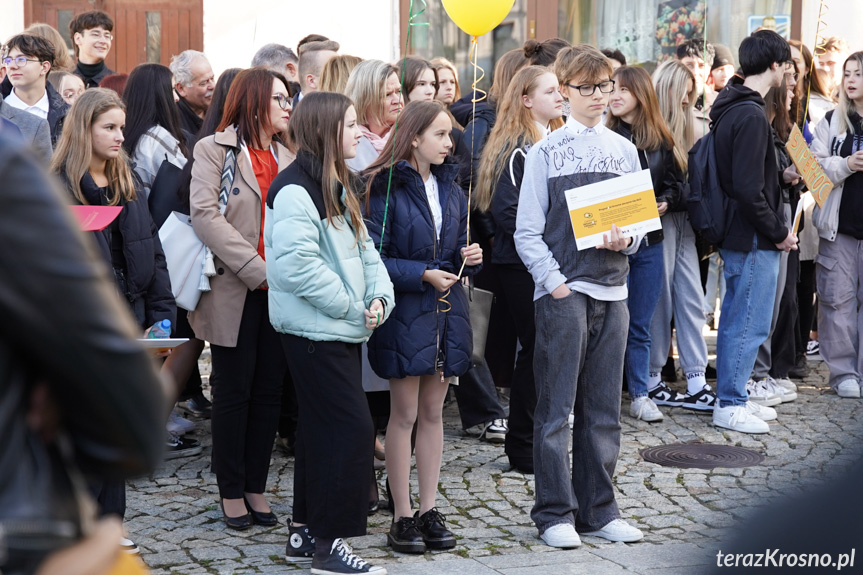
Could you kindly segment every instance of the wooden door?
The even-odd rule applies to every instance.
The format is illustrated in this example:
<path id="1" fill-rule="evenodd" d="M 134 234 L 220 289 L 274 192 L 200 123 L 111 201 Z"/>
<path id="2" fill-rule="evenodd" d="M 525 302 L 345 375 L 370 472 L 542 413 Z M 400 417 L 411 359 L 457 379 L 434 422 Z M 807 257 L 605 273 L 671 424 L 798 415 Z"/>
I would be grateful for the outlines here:
<path id="1" fill-rule="evenodd" d="M 106 60 L 106 66 L 118 72 L 128 72 L 138 64 L 145 62 L 157 62 L 167 65 L 172 56 L 188 49 L 203 50 L 203 0 L 25 0 L 25 26 L 35 22 L 44 22 L 56 27 L 67 40 L 67 45 L 73 50 L 68 26 L 73 17 L 88 10 L 99 9 L 107 12 L 114 22 L 114 39 L 111 50 Z"/>

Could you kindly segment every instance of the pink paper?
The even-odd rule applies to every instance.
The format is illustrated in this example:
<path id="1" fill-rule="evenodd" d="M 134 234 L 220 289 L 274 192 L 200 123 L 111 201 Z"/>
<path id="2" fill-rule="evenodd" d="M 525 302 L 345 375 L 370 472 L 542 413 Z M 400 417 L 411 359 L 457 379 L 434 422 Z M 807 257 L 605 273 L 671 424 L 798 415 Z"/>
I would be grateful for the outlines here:
<path id="1" fill-rule="evenodd" d="M 80 205 L 72 205 L 71 208 L 78 221 L 80 226 L 83 231 L 98 231 L 102 230 L 112 223 L 122 210 L 122 206 L 102 206 Z"/>

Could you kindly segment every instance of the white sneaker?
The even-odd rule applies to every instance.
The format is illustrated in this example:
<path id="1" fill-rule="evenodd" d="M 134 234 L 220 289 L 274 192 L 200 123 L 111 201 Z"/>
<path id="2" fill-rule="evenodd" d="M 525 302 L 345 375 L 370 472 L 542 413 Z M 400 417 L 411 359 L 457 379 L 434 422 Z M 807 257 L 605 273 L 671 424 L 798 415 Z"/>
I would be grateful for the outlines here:
<path id="1" fill-rule="evenodd" d="M 583 533 L 582 535 L 599 537 L 614 542 L 633 542 L 640 541 L 644 536 L 640 530 L 630 525 L 621 519 L 615 519 L 597 531 Z"/>
<path id="2" fill-rule="evenodd" d="M 122 551 L 128 554 L 132 554 L 136 555 L 141 553 L 137 545 L 132 541 L 126 537 L 122 537 L 120 541 L 120 546 Z"/>
<path id="3" fill-rule="evenodd" d="M 764 421 L 754 415 L 747 409 L 745 405 L 722 407 L 717 405 L 713 413 L 713 422 L 716 426 L 744 433 L 769 433 L 769 425 Z"/>
<path id="4" fill-rule="evenodd" d="M 782 403 L 793 401 L 797 398 L 796 389 L 792 390 L 778 384 L 774 378 L 768 376 L 762 380 L 769 391 L 779 396 Z"/>
<path id="5" fill-rule="evenodd" d="M 573 525 L 566 523 L 552 525 L 539 536 L 548 546 L 559 548 L 575 548 L 581 546 L 581 540 Z"/>
<path id="6" fill-rule="evenodd" d="M 655 422 L 663 420 L 663 415 L 654 402 L 647 396 L 644 396 L 633 399 L 630 408 L 630 414 L 633 418 L 642 420 L 648 422 Z"/>
<path id="7" fill-rule="evenodd" d="M 845 398 L 861 398 L 861 393 L 860 386 L 856 379 L 850 378 L 839 383 L 835 388 L 838 396 Z"/>
<path id="8" fill-rule="evenodd" d="M 568 424 L 570 429 L 573 429 L 574 425 L 574 414 L 572 411 L 568 416 Z"/>
<path id="9" fill-rule="evenodd" d="M 798 389 L 796 384 L 787 377 L 777 378 L 773 380 L 777 386 L 789 391 L 797 392 Z"/>
<path id="10" fill-rule="evenodd" d="M 195 423 L 180 416 L 176 409 L 172 409 L 167 422 L 166 427 L 169 432 L 178 435 L 183 435 L 195 429 Z"/>
<path id="11" fill-rule="evenodd" d="M 776 410 L 770 407 L 763 406 L 748 400 L 745 405 L 748 412 L 764 422 L 777 420 L 777 414 Z"/>
<path id="12" fill-rule="evenodd" d="M 768 388 L 765 380 L 757 380 L 749 379 L 746 384 L 746 390 L 749 396 L 749 400 L 765 406 L 770 407 L 780 404 L 782 400 L 779 394 Z"/>

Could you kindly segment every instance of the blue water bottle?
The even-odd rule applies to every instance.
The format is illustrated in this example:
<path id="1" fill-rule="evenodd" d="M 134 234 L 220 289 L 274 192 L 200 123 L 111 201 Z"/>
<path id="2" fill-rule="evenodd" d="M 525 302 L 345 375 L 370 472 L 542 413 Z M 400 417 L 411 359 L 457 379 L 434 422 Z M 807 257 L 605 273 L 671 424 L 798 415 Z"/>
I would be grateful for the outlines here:
<path id="1" fill-rule="evenodd" d="M 150 339 L 162 339 L 169 338 L 171 334 L 171 320 L 165 319 L 154 324 L 150 330 L 147 336 Z"/>

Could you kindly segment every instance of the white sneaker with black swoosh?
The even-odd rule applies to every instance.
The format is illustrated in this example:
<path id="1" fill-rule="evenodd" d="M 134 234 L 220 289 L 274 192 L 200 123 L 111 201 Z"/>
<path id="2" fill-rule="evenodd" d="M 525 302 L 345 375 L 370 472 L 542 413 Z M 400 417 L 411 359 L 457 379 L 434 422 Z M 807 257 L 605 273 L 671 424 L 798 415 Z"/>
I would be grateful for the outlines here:
<path id="1" fill-rule="evenodd" d="M 700 391 L 694 394 L 687 393 L 684 397 L 682 405 L 683 408 L 703 412 L 712 412 L 715 407 L 717 399 L 715 394 L 709 385 L 705 385 Z"/>

